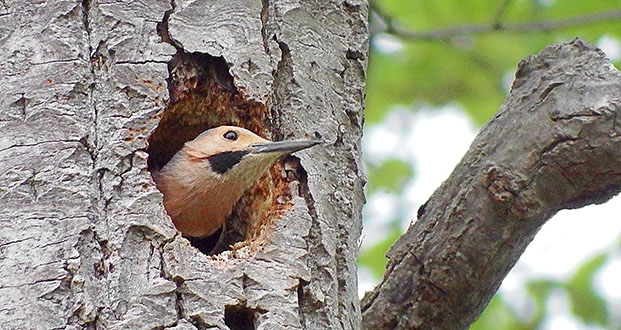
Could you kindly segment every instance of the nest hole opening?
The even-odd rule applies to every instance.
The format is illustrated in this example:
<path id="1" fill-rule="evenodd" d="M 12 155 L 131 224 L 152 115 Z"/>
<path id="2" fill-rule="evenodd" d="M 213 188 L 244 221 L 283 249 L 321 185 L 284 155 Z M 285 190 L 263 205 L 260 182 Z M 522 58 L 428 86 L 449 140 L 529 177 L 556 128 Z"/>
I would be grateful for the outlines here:
<path id="1" fill-rule="evenodd" d="M 224 319 L 226 327 L 227 326 L 232 330 L 252 330 L 256 329 L 256 323 L 260 314 L 265 311 L 249 308 L 244 305 L 226 305 L 225 308 L 225 314 Z"/>
<path id="2" fill-rule="evenodd" d="M 235 86 L 226 61 L 221 57 L 215 57 L 204 54 L 186 53 L 180 49 L 169 63 L 170 76 L 168 80 L 169 104 L 161 116 L 158 127 L 153 131 L 148 140 L 148 169 L 152 174 L 164 167 L 174 154 L 182 148 L 185 142 L 192 140 L 205 130 L 223 125 L 231 125 L 246 128 L 266 138 L 271 138 L 273 133 L 269 123 L 270 112 L 266 105 L 246 99 Z M 192 245 L 204 253 L 211 255 L 249 245 L 258 248 L 268 240 L 274 223 L 291 205 L 290 183 L 283 162 L 276 162 L 253 187 L 249 189 L 237 203 L 226 223 L 226 231 L 221 229 L 209 237 L 199 239 L 186 237 Z"/>

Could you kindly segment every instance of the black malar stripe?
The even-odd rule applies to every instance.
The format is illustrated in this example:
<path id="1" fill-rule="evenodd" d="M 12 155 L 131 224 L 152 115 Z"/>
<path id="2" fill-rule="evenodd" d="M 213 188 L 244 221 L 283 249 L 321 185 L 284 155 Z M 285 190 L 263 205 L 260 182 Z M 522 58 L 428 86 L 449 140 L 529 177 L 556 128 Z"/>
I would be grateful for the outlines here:
<path id="1" fill-rule="evenodd" d="M 207 157 L 207 159 L 213 171 L 219 174 L 223 174 L 240 162 L 243 157 L 249 153 L 248 151 L 228 151 L 220 153 Z"/>

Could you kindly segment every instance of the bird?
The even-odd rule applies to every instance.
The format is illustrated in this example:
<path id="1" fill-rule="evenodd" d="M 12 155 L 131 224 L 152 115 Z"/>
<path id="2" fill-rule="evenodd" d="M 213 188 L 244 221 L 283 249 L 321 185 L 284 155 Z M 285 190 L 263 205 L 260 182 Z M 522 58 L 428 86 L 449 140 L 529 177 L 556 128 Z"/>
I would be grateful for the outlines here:
<path id="1" fill-rule="evenodd" d="M 236 203 L 241 197 L 263 174 L 278 159 L 294 152 L 320 144 L 322 140 L 310 139 L 271 141 L 261 137 L 247 129 L 235 126 L 221 126 L 204 131 L 193 140 L 185 143 L 181 149 L 158 171 L 154 173 L 153 177 L 157 187 L 163 195 L 163 203 L 176 228 L 185 236 L 191 238 L 204 238 L 212 235 L 222 228 Z"/>

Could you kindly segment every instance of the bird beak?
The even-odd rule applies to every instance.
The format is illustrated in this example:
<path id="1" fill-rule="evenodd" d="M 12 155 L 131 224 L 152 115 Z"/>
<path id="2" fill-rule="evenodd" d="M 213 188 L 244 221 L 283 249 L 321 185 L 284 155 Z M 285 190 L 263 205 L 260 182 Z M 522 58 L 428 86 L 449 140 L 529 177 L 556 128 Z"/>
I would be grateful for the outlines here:
<path id="1" fill-rule="evenodd" d="M 304 149 L 311 147 L 318 144 L 324 142 L 320 140 L 286 140 L 284 141 L 270 142 L 253 144 L 251 147 L 251 153 L 277 153 L 288 154 Z"/>

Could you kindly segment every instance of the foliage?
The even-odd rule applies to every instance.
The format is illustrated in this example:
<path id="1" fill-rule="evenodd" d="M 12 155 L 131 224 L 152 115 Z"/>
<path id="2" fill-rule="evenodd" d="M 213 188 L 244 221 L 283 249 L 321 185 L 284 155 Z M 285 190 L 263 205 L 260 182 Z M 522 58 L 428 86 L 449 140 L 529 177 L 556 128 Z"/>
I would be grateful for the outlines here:
<path id="1" fill-rule="evenodd" d="M 368 194 L 372 194 L 379 189 L 383 189 L 390 192 L 399 192 L 405 183 L 413 174 L 410 164 L 398 159 L 391 158 L 382 162 L 379 166 L 373 166 L 368 163 L 369 176 L 366 190 Z"/>
<path id="2" fill-rule="evenodd" d="M 607 307 L 605 302 L 595 291 L 593 287 L 594 277 L 608 259 L 608 254 L 602 253 L 594 256 L 579 267 L 569 279 L 563 282 L 545 279 L 535 279 L 527 282 L 527 293 L 533 303 L 533 309 L 531 317 L 527 320 L 523 320 L 518 317 L 509 303 L 504 300 L 500 294 L 496 295 L 478 320 L 471 326 L 470 330 L 486 330 L 490 329 L 513 330 L 538 329 L 543 324 L 548 313 L 548 300 L 553 290 L 561 290 L 566 293 L 569 298 L 571 310 L 574 316 L 581 320 L 586 324 L 594 324 L 611 329 L 613 325 L 609 324 Z"/>
<path id="3" fill-rule="evenodd" d="M 580 24 L 560 30 L 523 32 L 497 31 L 473 35 L 457 35 L 447 40 L 403 40 L 403 47 L 400 51 L 387 53 L 373 44 L 368 71 L 366 120 L 370 123 L 378 123 L 393 104 L 411 105 L 421 100 L 439 105 L 452 101 L 458 101 L 478 124 L 482 124 L 498 109 L 506 93 L 503 83 L 503 76 L 512 75 L 518 62 L 527 55 L 536 53 L 549 44 L 578 37 L 594 43 L 604 34 L 621 39 L 621 24 L 616 20 L 589 24 Z M 579 0 L 531 1 L 474 0 L 470 1 L 448 0 L 385 0 L 373 2 L 374 6 L 380 8 L 394 21 L 414 31 L 427 31 L 462 25 L 500 23 L 511 27 L 522 23 L 558 20 L 619 8 L 619 0 L 583 1 Z M 373 15 L 376 25 L 382 25 L 382 20 Z M 540 4 L 551 1 L 553 5 L 547 6 Z M 500 9 L 504 2 L 508 3 L 501 12 Z"/>
<path id="4" fill-rule="evenodd" d="M 501 295 L 496 295 L 491 300 L 485 312 L 470 328 L 470 330 L 485 330 L 489 329 L 506 330 L 524 330 L 529 329 L 526 324 L 522 322 L 516 314 L 510 307 Z"/>
<path id="5" fill-rule="evenodd" d="M 396 240 L 401 234 L 399 230 L 393 229 L 384 239 L 370 248 L 363 250 L 358 259 L 358 263 L 369 268 L 377 278 L 381 278 L 383 274 L 388 260 L 384 257 L 384 253 L 393 245 Z"/>
<path id="6" fill-rule="evenodd" d="M 397 105 L 415 109 L 418 104 L 442 105 L 455 102 L 462 106 L 475 123 L 482 125 L 498 110 L 508 91 L 510 81 L 520 60 L 528 55 L 537 53 L 547 45 L 579 37 L 595 45 L 604 37 L 621 40 L 621 25 L 618 13 L 621 8 L 620 0 L 469 0 L 371 0 L 371 28 L 373 33 L 367 78 L 366 123 L 370 125 L 378 124 Z M 500 294 L 493 298 L 487 309 L 470 329 L 537 329 L 547 316 L 547 303 L 551 293 L 558 289 L 567 295 L 572 314 L 586 324 L 609 326 L 609 317 L 606 302 L 593 290 L 593 277 L 609 257 L 605 254 L 600 254 L 587 261 L 566 281 L 543 279 L 532 280 L 527 283 L 527 293 L 533 304 L 533 311 L 527 320 L 521 319 Z M 379 191 L 401 194 L 405 182 L 414 175 L 410 165 L 399 160 L 389 159 L 377 166 L 367 164 L 368 177 L 367 194 Z M 385 239 L 371 248 L 361 251 L 359 263 L 369 268 L 380 279 L 386 264 L 385 253 L 399 235 L 399 231 L 393 229 Z M 599 13 L 617 11 L 617 20 L 598 18 Z M 386 47 L 386 41 L 392 42 L 393 47 Z M 618 59 L 614 64 L 620 67 Z"/>
<path id="7" fill-rule="evenodd" d="M 569 296 L 572 313 L 586 323 L 594 323 L 604 327 L 607 323 L 608 316 L 605 302 L 595 291 L 593 287 L 593 279 L 596 273 L 604 264 L 609 257 L 605 254 L 600 254 L 593 257 L 582 265 L 568 281 L 563 285 Z"/>

